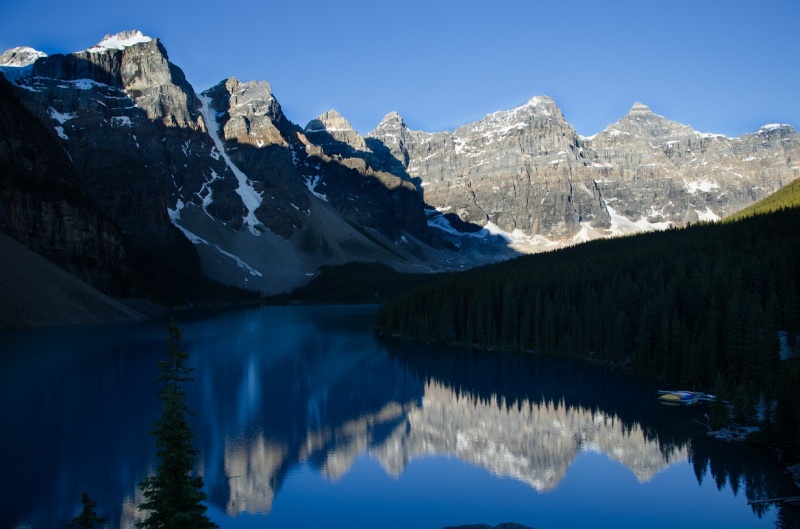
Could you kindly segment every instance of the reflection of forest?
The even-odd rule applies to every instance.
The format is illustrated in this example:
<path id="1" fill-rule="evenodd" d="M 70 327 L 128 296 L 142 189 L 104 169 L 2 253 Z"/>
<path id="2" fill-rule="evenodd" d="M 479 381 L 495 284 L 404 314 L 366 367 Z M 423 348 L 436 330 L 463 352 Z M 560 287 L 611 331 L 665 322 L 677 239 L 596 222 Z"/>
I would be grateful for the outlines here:
<path id="1" fill-rule="evenodd" d="M 391 475 L 400 475 L 409 461 L 431 455 L 453 456 L 480 467 L 497 476 L 517 479 L 540 491 L 555 490 L 573 461 L 584 451 L 599 452 L 629 468 L 640 482 L 645 482 L 673 463 L 691 460 L 699 482 L 711 476 L 720 488 L 728 483 L 737 494 L 743 489 L 748 498 L 765 497 L 775 492 L 776 479 L 758 457 L 741 458 L 741 447 L 720 445 L 702 435 L 685 412 L 657 405 L 651 387 L 625 375 L 553 358 L 515 356 L 501 357 L 471 353 L 461 360 L 451 355 L 411 353 L 391 350 L 389 355 L 369 358 L 324 387 L 309 388 L 303 396 L 295 389 L 292 403 L 283 401 L 305 421 L 281 433 L 265 422 L 254 427 L 260 434 L 224 442 L 225 478 L 229 486 L 224 504 L 229 515 L 268 512 L 288 470 L 306 462 L 334 481 L 347 473 L 357 457 L 370 453 Z M 265 387 L 280 386 L 285 377 L 273 378 Z M 221 494 L 216 496 L 217 503 L 223 505 Z M 681 426 L 676 428 L 676 414 Z"/>
<path id="2" fill-rule="evenodd" d="M 738 444 L 722 443 L 706 436 L 703 428 L 691 420 L 701 418 L 706 410 L 702 407 L 675 408 L 658 405 L 654 396 L 656 388 L 649 382 L 635 376 L 569 359 L 546 356 L 517 354 L 499 355 L 495 352 L 463 351 L 453 354 L 436 347 L 421 346 L 412 342 L 386 339 L 381 342 L 391 356 L 412 373 L 424 379 L 436 379 L 455 388 L 454 392 L 471 394 L 484 401 L 499 394 L 514 407 L 520 402 L 561 402 L 568 408 L 591 409 L 595 415 L 614 418 L 626 435 L 641 432 L 648 445 L 656 445 L 670 465 L 676 453 L 683 460 L 689 459 L 699 484 L 711 478 L 719 489 L 729 485 L 735 494 L 744 493 L 747 500 L 797 494 L 793 484 L 769 456 Z M 800 527 L 800 512 L 796 509 L 780 509 L 780 527 Z M 642 482 L 644 474 L 636 467 L 614 456 L 612 450 L 603 452 L 625 464 Z M 769 504 L 752 505 L 755 514 L 762 514 L 772 508 Z"/>
<path id="3" fill-rule="evenodd" d="M 241 512 L 268 512 L 283 478 L 292 466 L 306 461 L 334 480 L 345 474 L 358 456 L 369 452 L 393 475 L 399 475 L 411 459 L 432 455 L 455 456 L 499 476 L 516 478 L 540 491 L 555 489 L 576 457 L 583 451 L 598 451 L 630 468 L 640 481 L 646 481 L 674 461 L 687 461 L 687 440 L 664 445 L 635 421 L 623 421 L 615 412 L 564 401 L 564 391 L 574 387 L 592 388 L 581 381 L 586 375 L 561 359 L 539 375 L 556 384 L 553 388 L 538 386 L 536 400 L 507 385 L 514 373 L 519 373 L 519 365 L 499 363 L 490 369 L 478 362 L 476 370 L 500 382 L 495 393 L 468 389 L 470 381 L 462 377 L 457 386 L 452 384 L 462 370 L 449 359 L 449 367 L 457 367 L 450 373 L 438 373 L 444 381 L 421 373 L 432 367 L 414 363 L 414 356 L 392 359 L 383 355 L 366 360 L 323 387 L 309 387 L 303 396 L 296 386 L 297 377 L 287 376 L 295 369 L 286 362 L 273 366 L 269 382 L 263 383 L 264 391 L 281 393 L 281 387 L 294 380 L 294 388 L 283 388 L 283 426 L 278 432 L 268 420 L 249 428 L 260 433 L 247 437 L 228 437 L 224 444 L 224 466 L 228 488 L 224 504 L 231 516 Z M 215 501 L 222 506 L 222 491 L 217 482 Z M 592 396 L 588 393 L 577 401 L 592 402 Z M 286 401 L 288 393 L 298 397 L 299 401 Z M 320 379 L 313 375 L 305 380 Z"/>
<path id="4" fill-rule="evenodd" d="M 186 343 L 198 365 L 189 389 L 201 469 L 209 494 L 209 503 L 228 513 L 268 513 L 288 474 L 304 463 L 333 480 L 344 475 L 358 456 L 371 453 L 393 476 L 402 473 L 408 461 L 431 454 L 452 455 L 500 476 L 512 477 L 541 490 L 552 490 L 581 451 L 596 450 L 626 465 L 643 482 L 668 465 L 689 458 L 699 481 L 717 483 L 754 499 L 786 495 L 788 480 L 771 461 L 751 452 L 711 440 L 690 419 L 703 411 L 658 406 L 653 387 L 635 378 L 559 358 L 442 351 L 405 342 L 383 341 L 378 348 L 365 323 L 353 320 L 345 330 L 304 324 L 297 332 L 290 332 L 292 310 L 266 311 L 281 331 L 278 340 L 256 319 L 252 339 L 240 326 L 220 327 L 226 334 L 211 335 L 215 328 L 204 321 L 189 336 L 208 333 Z M 147 435 L 158 409 L 154 371 L 164 345 L 161 326 L 154 326 L 148 335 L 135 328 L 137 339 L 96 336 L 97 349 L 77 352 L 64 348 L 70 341 L 55 334 L 45 345 L 27 344 L 22 350 L 54 351 L 0 370 L 5 403 L 27 403 L 4 407 L 1 416 L 17 435 L 2 436 L 0 447 L 7 456 L 6 469 L 13 482 L 0 500 L 0 527 L 16 527 L 22 516 L 30 527 L 64 527 L 71 520 L 81 490 L 88 491 L 112 527 L 133 527 L 141 498 L 135 484 L 143 478 L 153 457 L 152 441 Z M 107 343 L 119 344 L 109 354 Z M 85 336 L 73 342 L 84 347 Z"/>

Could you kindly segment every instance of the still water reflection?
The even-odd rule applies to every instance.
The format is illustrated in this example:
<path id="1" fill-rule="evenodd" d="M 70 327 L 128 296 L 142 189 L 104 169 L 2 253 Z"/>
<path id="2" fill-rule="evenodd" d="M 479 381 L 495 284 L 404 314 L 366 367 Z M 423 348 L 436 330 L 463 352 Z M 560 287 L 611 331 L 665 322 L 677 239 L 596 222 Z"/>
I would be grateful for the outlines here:
<path id="1" fill-rule="evenodd" d="M 430 349 L 406 342 L 375 338 L 369 328 L 374 307 L 267 307 L 243 310 L 178 315 L 196 373 L 189 389 L 196 443 L 202 452 L 199 464 L 209 495 L 209 514 L 223 527 L 442 527 L 446 525 L 515 521 L 540 528 L 580 526 L 719 527 L 769 527 L 797 523 L 775 508 L 747 506 L 747 499 L 793 494 L 790 482 L 767 460 L 744 447 L 712 443 L 692 419 L 702 415 L 702 408 L 667 408 L 656 404 L 654 386 L 631 377 L 555 358 Z M 165 321 L 145 323 L 0 333 L 0 420 L 3 426 L 0 448 L 6 460 L 0 500 L 0 527 L 64 527 L 78 511 L 80 492 L 87 489 L 113 527 L 130 527 L 138 520 L 136 485 L 153 465 L 152 441 L 147 435 L 157 415 L 156 364 L 165 349 Z"/>

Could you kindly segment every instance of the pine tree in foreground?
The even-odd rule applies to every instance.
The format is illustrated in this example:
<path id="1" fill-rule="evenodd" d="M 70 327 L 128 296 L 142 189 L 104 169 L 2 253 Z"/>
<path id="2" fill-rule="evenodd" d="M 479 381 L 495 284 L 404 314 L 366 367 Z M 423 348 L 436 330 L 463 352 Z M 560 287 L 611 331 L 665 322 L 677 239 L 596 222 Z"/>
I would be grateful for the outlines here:
<path id="1" fill-rule="evenodd" d="M 192 380 L 190 374 L 193 369 L 185 365 L 190 354 L 182 350 L 182 333 L 175 320 L 171 319 L 168 328 L 168 359 L 159 363 L 159 379 L 162 385 L 159 395 L 162 401 L 162 412 L 151 434 L 156 438 L 158 463 L 155 474 L 138 484 L 146 500 L 137 507 L 148 514 L 145 520 L 136 524 L 139 529 L 177 529 L 184 528 L 201 529 L 218 527 L 205 514 L 207 507 L 202 503 L 207 495 L 202 491 L 203 483 L 201 477 L 193 477 L 192 473 L 198 452 L 192 445 L 193 434 L 187 419 L 189 412 L 186 403 L 185 383 Z"/>
<path id="2" fill-rule="evenodd" d="M 95 510 L 97 503 L 89 498 L 88 493 L 84 491 L 81 495 L 82 510 L 80 514 L 73 519 L 67 527 L 75 527 L 79 529 L 92 529 L 97 524 L 103 524 L 107 519 L 98 516 Z"/>

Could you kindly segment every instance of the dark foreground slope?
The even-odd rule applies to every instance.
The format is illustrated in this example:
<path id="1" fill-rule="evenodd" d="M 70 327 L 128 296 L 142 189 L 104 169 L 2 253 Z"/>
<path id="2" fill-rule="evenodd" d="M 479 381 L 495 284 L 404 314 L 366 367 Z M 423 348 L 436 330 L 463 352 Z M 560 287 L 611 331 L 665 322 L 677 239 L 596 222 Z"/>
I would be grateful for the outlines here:
<path id="1" fill-rule="evenodd" d="M 0 306 L 0 328 L 93 323 L 143 319 L 145 316 L 83 282 L 13 239 L 7 235 L 0 233 Z"/>

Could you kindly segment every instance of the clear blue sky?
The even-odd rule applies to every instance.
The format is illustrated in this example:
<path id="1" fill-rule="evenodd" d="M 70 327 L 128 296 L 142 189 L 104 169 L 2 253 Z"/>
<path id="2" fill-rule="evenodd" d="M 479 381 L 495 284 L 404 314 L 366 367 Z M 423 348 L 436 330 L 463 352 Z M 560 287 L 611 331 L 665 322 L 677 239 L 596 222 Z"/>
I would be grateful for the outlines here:
<path id="1" fill-rule="evenodd" d="M 374 128 L 385 114 L 396 109 L 412 129 L 432 131 L 451 129 L 497 110 L 513 108 L 536 95 L 551 95 L 579 134 L 592 135 L 622 117 L 636 100 L 649 105 L 655 112 L 699 130 L 737 136 L 774 121 L 800 127 L 800 0 L 674 0 L 666 2 L 597 0 L 550 1 L 516 0 L 287 1 L 136 0 L 129 2 L 85 0 L 0 0 L 0 51 L 23 44 L 51 54 L 83 50 L 99 42 L 104 35 L 134 28 L 163 41 L 172 62 L 182 68 L 198 93 L 228 77 L 269 81 L 288 118 L 301 125 L 332 107 L 338 110 L 363 134 Z"/>

